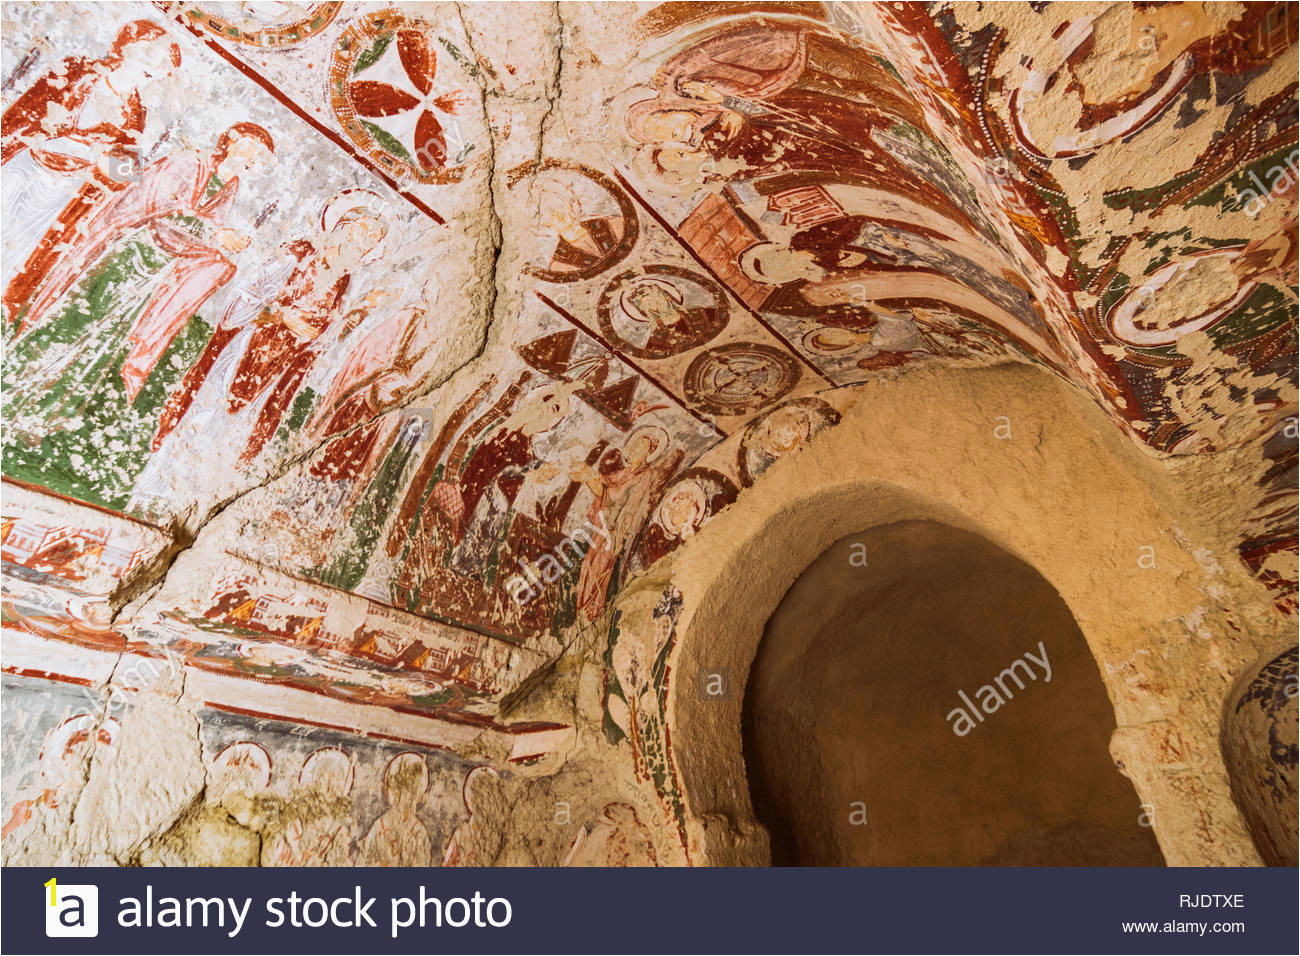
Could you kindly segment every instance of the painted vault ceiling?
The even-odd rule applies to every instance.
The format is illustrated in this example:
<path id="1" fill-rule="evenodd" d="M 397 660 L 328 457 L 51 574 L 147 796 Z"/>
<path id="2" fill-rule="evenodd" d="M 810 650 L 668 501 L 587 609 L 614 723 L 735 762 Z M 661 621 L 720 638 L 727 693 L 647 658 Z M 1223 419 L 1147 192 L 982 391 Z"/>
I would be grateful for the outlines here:
<path id="1" fill-rule="evenodd" d="M 182 660 L 195 692 L 226 721 L 292 721 L 462 754 L 473 745 L 503 768 L 544 760 L 565 744 L 567 723 L 508 720 L 500 707 L 561 653 L 573 629 L 602 622 L 621 586 L 682 545 L 780 460 L 838 422 L 869 383 L 927 365 L 1037 364 L 1079 388 L 1151 456 L 1230 455 L 1245 504 L 1233 517 L 1239 557 L 1290 614 L 1296 591 L 1296 5 L 1290 4 L 563 3 L 559 4 L 163 3 L 4 6 L 4 656 L 7 675 L 93 685 L 163 657 Z"/>

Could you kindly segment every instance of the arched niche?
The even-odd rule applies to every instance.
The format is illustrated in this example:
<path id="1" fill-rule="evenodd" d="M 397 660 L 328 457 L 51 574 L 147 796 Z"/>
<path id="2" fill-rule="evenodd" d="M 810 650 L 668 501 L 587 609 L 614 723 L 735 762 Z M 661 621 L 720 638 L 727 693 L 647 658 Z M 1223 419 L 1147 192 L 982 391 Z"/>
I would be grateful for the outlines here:
<path id="1" fill-rule="evenodd" d="M 741 499 L 623 595 L 649 606 L 639 591 L 672 585 L 683 597 L 664 689 L 672 787 L 681 803 L 688 857 L 699 865 L 764 865 L 770 860 L 767 833 L 753 814 L 741 739 L 742 695 L 765 625 L 794 580 L 835 541 L 851 533 L 903 521 L 934 521 L 978 535 L 1035 569 L 1057 591 L 1078 624 L 1105 683 L 1118 725 L 1109 747 L 1117 766 L 1131 779 L 1169 865 L 1259 865 L 1259 857 L 1233 800 L 1217 737 L 1226 683 L 1290 626 L 1272 611 L 1267 594 L 1226 551 L 1216 552 L 1194 515 L 1186 512 L 1161 465 L 1136 448 L 1096 406 L 1054 376 L 1022 365 L 982 369 L 917 369 L 898 379 L 862 385 L 840 424 L 821 434 L 807 449 L 776 464 Z M 727 689 L 715 695 L 702 689 L 710 683 Z"/>
<path id="2" fill-rule="evenodd" d="M 977 535 L 935 522 L 907 521 L 848 536 L 834 543 L 795 580 L 768 622 L 745 689 L 743 731 L 746 767 L 755 814 L 768 830 L 775 865 L 1056 865 L 1161 865 L 1163 859 L 1131 783 L 1116 768 L 1107 750 L 1116 719 L 1095 661 L 1069 610 L 1047 581 L 1028 565 Z"/>

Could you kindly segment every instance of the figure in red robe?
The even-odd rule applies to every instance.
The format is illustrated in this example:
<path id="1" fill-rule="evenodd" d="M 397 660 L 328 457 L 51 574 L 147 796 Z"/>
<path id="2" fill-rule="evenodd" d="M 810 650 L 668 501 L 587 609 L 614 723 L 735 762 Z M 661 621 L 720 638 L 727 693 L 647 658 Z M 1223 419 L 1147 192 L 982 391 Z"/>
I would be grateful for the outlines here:
<path id="1" fill-rule="evenodd" d="M 114 244 L 146 226 L 156 245 L 172 257 L 128 332 L 129 349 L 121 372 L 127 395 L 133 401 L 172 339 L 208 297 L 233 276 L 236 267 L 223 253 L 242 249 L 247 241 L 223 226 L 238 189 L 239 175 L 272 153 L 275 147 L 268 133 L 254 123 L 238 123 L 223 133 L 210 160 L 191 150 L 150 164 L 142 171 L 141 178 L 98 206 L 78 227 L 70 247 L 63 250 L 30 301 L 20 311 L 18 338 L 40 326 L 56 303 L 93 268 Z"/>
<path id="2" fill-rule="evenodd" d="M 125 25 L 118 33 L 106 58 L 95 60 L 79 57 L 65 58 L 58 67 L 37 80 L 6 109 L 0 119 L 0 165 L 6 164 L 37 140 L 42 142 L 66 137 L 96 147 L 105 152 L 121 152 L 138 148 L 138 136 L 143 127 L 138 88 L 133 85 L 118 95 L 134 108 L 130 112 L 131 124 L 115 124 L 112 116 L 98 116 L 89 124 L 84 111 L 97 85 L 106 80 L 118 79 L 119 90 L 124 67 L 138 66 L 140 79 L 152 79 L 166 64 L 157 64 L 159 47 L 172 68 L 179 67 L 181 60 L 179 47 L 167 41 L 168 34 L 164 28 L 150 21 L 138 20 Z"/>
<path id="3" fill-rule="evenodd" d="M 128 187 L 127 179 L 115 179 L 104 171 L 107 163 L 138 161 L 147 116 L 139 88 L 146 83 L 169 76 L 181 63 L 180 51 L 160 25 L 142 19 L 125 25 L 118 33 L 106 58 L 95 60 L 79 57 L 68 58 L 35 82 L 6 109 L 0 119 L 0 165 L 6 164 L 26 150 L 39 167 L 60 175 L 90 174 L 4 290 L 3 305 L 12 321 L 58 260 L 60 247 L 75 240 L 78 224 L 112 195 Z M 84 147 L 84 155 L 71 155 L 68 146 Z"/>
<path id="4" fill-rule="evenodd" d="M 724 178 L 763 179 L 769 192 L 807 183 L 810 175 L 818 181 L 852 183 L 906 193 L 942 215 L 965 223 L 969 217 L 938 187 L 898 160 L 872 135 L 901 121 L 925 129 L 918 106 L 889 73 L 862 53 L 854 55 L 839 41 L 813 31 L 764 24 L 722 32 L 703 40 L 669 60 L 654 76 L 658 95 L 633 105 L 628 113 L 628 130 L 642 143 L 660 145 L 659 157 L 686 151 L 713 159 Z"/>
<path id="5" fill-rule="evenodd" d="M 232 415 L 262 401 L 255 423 L 240 456 L 241 464 L 251 462 L 275 435 L 302 384 L 325 348 L 366 316 L 364 309 L 345 310 L 352 283 L 351 267 L 382 239 L 387 229 L 384 219 L 368 207 L 357 207 L 341 215 L 319 248 L 304 238 L 289 244 L 288 251 L 296 263 L 280 288 L 251 317 L 254 328 L 236 367 L 227 398 L 227 411 Z M 246 303 L 232 302 L 208 345 L 182 381 L 165 408 L 153 444 L 156 449 L 187 413 L 213 366 L 248 322 Z M 277 271 L 278 262 L 268 267 Z"/>

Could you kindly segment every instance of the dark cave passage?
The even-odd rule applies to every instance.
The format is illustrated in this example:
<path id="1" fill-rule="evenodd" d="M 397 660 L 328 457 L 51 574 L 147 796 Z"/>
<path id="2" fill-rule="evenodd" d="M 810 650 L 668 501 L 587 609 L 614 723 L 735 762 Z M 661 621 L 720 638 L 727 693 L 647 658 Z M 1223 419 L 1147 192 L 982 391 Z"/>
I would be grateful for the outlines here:
<path id="1" fill-rule="evenodd" d="M 774 865 L 1163 865 L 1148 813 L 1107 752 L 1115 716 L 1087 642 L 1062 599 L 1036 570 L 977 535 L 932 522 L 905 522 L 846 537 L 831 547 L 796 580 L 769 621 L 746 689 L 744 731 L 745 754 L 755 812 L 771 833 Z"/>

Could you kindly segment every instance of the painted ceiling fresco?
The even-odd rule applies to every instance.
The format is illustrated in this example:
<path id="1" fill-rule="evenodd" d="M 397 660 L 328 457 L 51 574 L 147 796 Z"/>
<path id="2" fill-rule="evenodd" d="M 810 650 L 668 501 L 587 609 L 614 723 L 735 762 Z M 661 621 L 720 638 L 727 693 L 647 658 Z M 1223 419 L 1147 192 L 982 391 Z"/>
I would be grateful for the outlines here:
<path id="1" fill-rule="evenodd" d="M 961 4 L 719 3 L 511 5 L 508 28 L 492 4 L 166 3 L 7 6 L 3 53 L 4 617 L 7 673 L 83 683 L 118 658 L 182 660 L 213 708 L 447 748 L 488 734 L 505 762 L 532 762 L 561 745 L 565 726 L 498 721 L 499 705 L 560 650 L 572 628 L 602 621 L 621 585 L 681 545 L 779 460 L 837 423 L 862 384 L 925 364 L 1037 363 L 1089 394 L 1142 449 L 1165 457 L 1240 452 L 1239 481 L 1254 490 L 1238 534 L 1240 557 L 1292 612 L 1296 585 L 1296 7 L 1292 4 Z"/>

